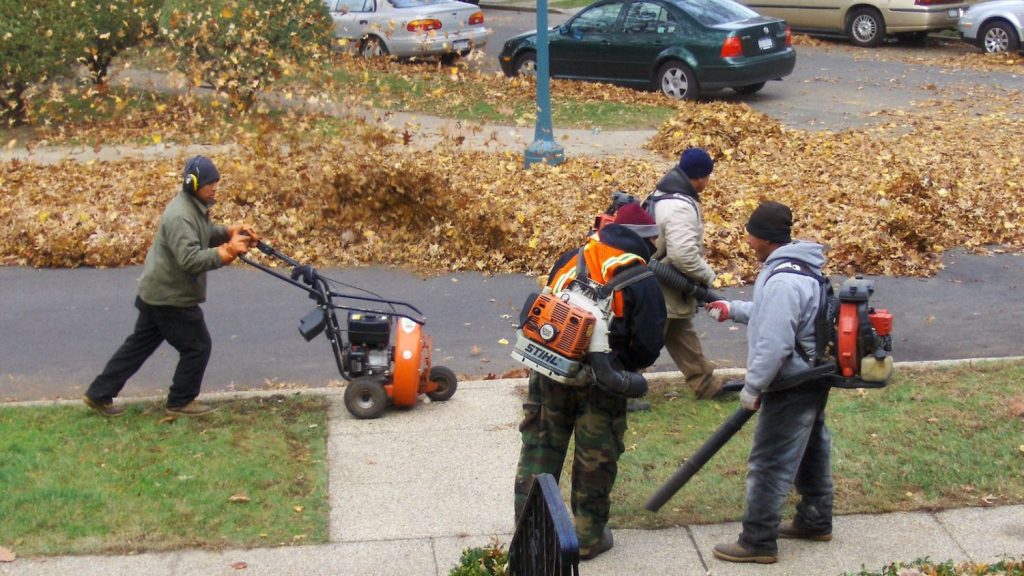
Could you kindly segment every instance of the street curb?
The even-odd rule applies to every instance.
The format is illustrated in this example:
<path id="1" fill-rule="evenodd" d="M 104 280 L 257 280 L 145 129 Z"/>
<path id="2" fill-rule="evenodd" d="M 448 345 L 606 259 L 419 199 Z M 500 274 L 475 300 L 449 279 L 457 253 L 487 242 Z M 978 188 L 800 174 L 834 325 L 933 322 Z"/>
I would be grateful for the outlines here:
<path id="1" fill-rule="evenodd" d="M 289 388 L 270 390 L 258 390 L 204 393 L 201 398 L 205 401 L 219 401 L 249 398 L 268 398 L 276 396 L 320 396 L 333 398 L 344 395 L 345 388 L 343 387 Z M 899 362 L 894 364 L 894 369 L 914 371 L 939 368 L 1024 362 L 1024 356 L 1013 356 L 1009 357 L 999 357 L 947 360 Z M 82 399 L 71 399 L 0 402 L 0 407 L 31 407 L 81 405 Z M 459 387 L 487 387 L 497 385 L 526 385 L 529 379 L 519 378 L 467 380 L 458 382 Z M 683 378 L 682 373 L 677 370 L 643 374 L 647 380 L 654 382 Z M 153 395 L 153 396 L 122 398 L 121 404 L 131 404 L 163 401 L 166 395 Z M 738 368 L 715 369 L 715 373 L 727 377 L 743 377 L 746 369 Z"/>

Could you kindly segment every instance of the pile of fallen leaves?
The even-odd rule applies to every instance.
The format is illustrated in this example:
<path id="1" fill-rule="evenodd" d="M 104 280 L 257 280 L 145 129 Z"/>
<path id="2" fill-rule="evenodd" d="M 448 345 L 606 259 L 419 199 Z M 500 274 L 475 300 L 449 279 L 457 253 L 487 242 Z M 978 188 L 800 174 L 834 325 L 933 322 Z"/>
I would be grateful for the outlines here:
<path id="1" fill-rule="evenodd" d="M 942 252 L 953 247 L 976 249 L 997 245 L 1016 251 L 1024 248 L 1021 165 L 1019 93 L 978 88 L 964 93 L 936 89 L 936 99 L 916 103 L 911 111 L 880 109 L 877 127 L 833 133 L 789 129 L 742 103 L 679 103 L 680 114 L 665 123 L 649 144 L 664 160 L 570 158 L 563 166 L 523 168 L 521 150 L 497 153 L 464 150 L 456 138 L 425 149 L 414 134 L 397 134 L 359 120 L 341 122 L 321 116 L 291 112 L 233 118 L 217 106 L 199 107 L 194 100 L 154 99 L 130 105 L 116 95 L 96 101 L 96 106 L 115 108 L 95 121 L 42 129 L 52 140 L 102 143 L 209 135 L 208 141 L 233 143 L 232 152 L 214 156 L 224 175 L 215 220 L 248 221 L 285 251 L 317 266 L 398 265 L 428 274 L 460 269 L 493 272 L 544 272 L 559 252 L 581 243 L 595 214 L 606 207 L 611 191 L 622 190 L 644 197 L 686 146 L 706 146 L 717 160 L 712 186 L 702 195 L 710 260 L 723 286 L 751 280 L 757 266 L 745 246 L 742 223 L 760 200 L 775 199 L 791 205 L 796 217 L 795 235 L 828 244 L 831 272 L 928 276 L 939 268 Z M 179 188 L 184 156 L 162 159 L 41 166 L 15 160 L 0 165 L 0 256 L 2 263 L 38 266 L 118 266 L 141 263 L 163 208 Z M 602 85 L 580 97 L 615 94 Z M 382 60 L 365 66 L 398 66 Z"/>
<path id="2" fill-rule="evenodd" d="M 449 142 L 425 151 L 405 145 L 401 137 L 355 122 L 350 132 L 327 139 L 300 140 L 301 127 L 239 139 L 231 156 L 213 156 L 223 176 L 214 218 L 219 221 L 247 221 L 287 253 L 316 265 L 392 264 L 409 267 L 426 273 L 459 270 L 506 272 L 544 269 L 559 252 L 582 241 L 596 208 L 605 204 L 610 191 L 628 186 L 651 187 L 658 170 L 648 164 L 614 160 L 578 160 L 559 167 L 539 166 L 530 171 L 524 169 L 520 152 L 497 154 L 462 151 Z M 53 167 L 15 161 L 0 165 L 0 185 L 6 192 L 0 211 L 0 251 L 5 263 L 38 266 L 117 266 L 142 262 L 163 207 L 179 189 L 184 158 L 139 160 L 82 164 L 68 161 Z"/>
<path id="3" fill-rule="evenodd" d="M 774 199 L 790 205 L 794 211 L 796 235 L 828 244 L 831 270 L 846 273 L 929 275 L 939 268 L 942 252 L 955 246 L 974 250 L 997 244 L 1020 250 L 1024 245 L 1024 208 L 1020 202 L 1024 189 L 1021 173 L 1024 151 L 1018 144 L 1023 121 L 1013 110 L 1014 94 L 1001 101 L 989 94 L 989 104 L 1008 112 L 975 113 L 969 102 L 923 101 L 912 113 L 892 112 L 893 121 L 874 128 L 833 133 L 789 129 L 743 104 L 691 104 L 674 119 L 664 124 L 650 147 L 674 158 L 688 146 L 706 146 L 718 160 L 712 184 L 702 197 L 706 226 L 706 240 L 717 270 L 725 273 L 724 283 L 731 283 L 731 276 L 749 277 L 750 266 L 738 258 L 736 246 L 744 241 L 740 225 L 759 200 Z"/>

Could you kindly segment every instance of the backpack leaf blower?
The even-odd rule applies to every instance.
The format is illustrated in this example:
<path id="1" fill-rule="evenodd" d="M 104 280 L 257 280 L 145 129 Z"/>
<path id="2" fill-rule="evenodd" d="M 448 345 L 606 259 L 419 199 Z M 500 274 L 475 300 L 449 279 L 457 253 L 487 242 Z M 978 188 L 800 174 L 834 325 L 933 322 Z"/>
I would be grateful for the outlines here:
<path id="1" fill-rule="evenodd" d="M 649 387 L 641 374 L 614 367 L 610 356 L 609 327 L 612 318 L 611 303 L 615 292 L 652 275 L 650 271 L 641 266 L 625 269 L 603 286 L 592 282 L 587 272 L 581 249 L 577 267 L 577 276 L 566 290 L 555 294 L 548 286 L 539 294 L 531 294 L 520 313 L 520 327 L 511 356 L 522 364 L 560 383 L 575 386 L 585 386 L 593 383 L 611 392 L 632 398 L 645 396 Z"/>
<path id="2" fill-rule="evenodd" d="M 290 266 L 292 270 L 290 277 L 245 255 L 238 256 L 246 263 L 307 292 L 317 306 L 299 322 L 299 333 L 308 342 L 326 331 L 340 375 L 347 381 L 344 397 L 346 408 L 356 418 L 367 419 L 380 417 L 390 404 L 399 407 L 413 407 L 422 393 L 434 401 L 447 401 L 457 390 L 457 377 L 451 369 L 431 364 L 431 338 L 423 333 L 424 317 L 418 309 L 407 303 L 383 298 L 366 290 L 343 284 L 324 275 L 314 268 L 300 263 L 261 241 L 256 245 L 259 251 Z M 343 285 L 363 294 L 342 293 L 331 290 L 335 285 Z M 338 310 L 346 311 L 344 322 L 339 321 Z"/>

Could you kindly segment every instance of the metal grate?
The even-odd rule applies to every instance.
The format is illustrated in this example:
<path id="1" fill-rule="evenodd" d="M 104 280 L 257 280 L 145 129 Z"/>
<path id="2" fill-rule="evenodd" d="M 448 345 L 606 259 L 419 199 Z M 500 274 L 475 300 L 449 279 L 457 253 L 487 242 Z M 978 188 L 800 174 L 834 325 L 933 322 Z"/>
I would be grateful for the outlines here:
<path id="1" fill-rule="evenodd" d="M 567 511 L 557 484 L 553 476 L 545 473 L 536 476 L 531 485 L 527 501 L 518 522 L 510 547 L 509 565 L 512 576 L 578 576 L 579 550 L 575 529 Z"/>

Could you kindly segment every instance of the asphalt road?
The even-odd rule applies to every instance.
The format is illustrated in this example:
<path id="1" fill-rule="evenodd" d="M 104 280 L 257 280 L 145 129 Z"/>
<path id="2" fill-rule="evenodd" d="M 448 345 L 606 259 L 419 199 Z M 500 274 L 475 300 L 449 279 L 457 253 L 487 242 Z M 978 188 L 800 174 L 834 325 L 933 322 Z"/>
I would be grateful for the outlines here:
<path id="1" fill-rule="evenodd" d="M 11 267 L 0 268 L 0 400 L 21 400 L 78 396 L 130 331 L 136 315 L 132 305 L 139 267 L 116 269 L 37 270 Z M 952 252 L 945 257 L 946 269 L 932 279 L 877 277 L 874 304 L 894 313 L 895 356 L 898 361 L 1017 356 L 1024 354 L 1020 333 L 1024 317 L 1024 255 L 981 256 Z M 322 336 L 308 343 L 297 333 L 298 321 L 314 306 L 302 291 L 259 271 L 238 265 L 210 274 L 209 301 L 203 306 L 215 346 L 204 384 L 205 391 L 257 388 L 285 383 L 319 386 L 341 381 L 327 340 Z M 449 274 L 427 279 L 388 269 L 326 270 L 329 276 L 417 306 L 427 317 L 427 330 L 434 342 L 434 363 L 449 367 L 462 377 L 502 376 L 520 367 L 509 355 L 518 309 L 536 282 L 523 274 L 488 277 L 472 273 Z M 724 367 L 742 367 L 745 359 L 745 328 L 731 323 L 715 323 L 702 313 L 697 320 L 708 356 Z M 176 352 L 165 343 L 127 386 L 124 395 L 150 395 L 165 392 L 176 361 Z M 749 288 L 723 290 L 728 298 L 749 298 Z M 657 370 L 675 369 L 665 353 L 656 365 Z"/>

